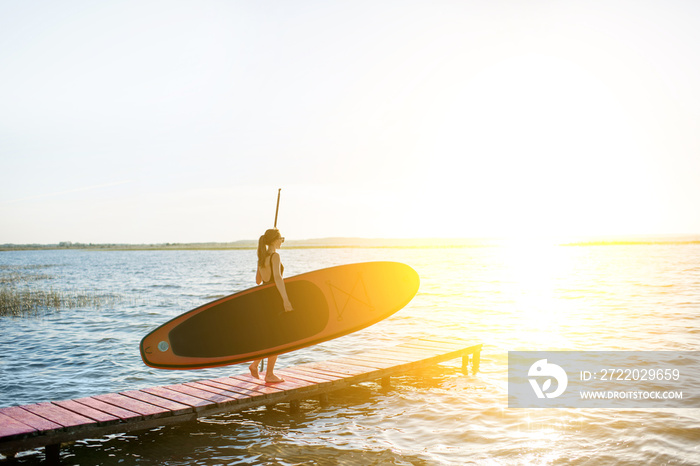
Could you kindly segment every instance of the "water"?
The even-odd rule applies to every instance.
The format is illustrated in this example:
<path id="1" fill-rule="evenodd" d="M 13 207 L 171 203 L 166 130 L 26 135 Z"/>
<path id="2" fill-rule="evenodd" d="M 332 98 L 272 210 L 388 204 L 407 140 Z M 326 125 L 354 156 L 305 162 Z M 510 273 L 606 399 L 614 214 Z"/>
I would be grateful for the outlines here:
<path id="1" fill-rule="evenodd" d="M 281 251 L 287 276 L 329 266 L 371 260 L 396 260 L 413 266 L 421 276 L 421 289 L 410 305 L 390 318 L 363 331 L 280 357 L 278 367 L 345 356 L 422 337 L 460 338 L 470 343 L 484 343 L 479 375 L 462 375 L 459 360 L 393 379 L 391 391 L 371 382 L 335 392 L 326 407 L 311 399 L 302 403 L 299 413 L 290 414 L 284 405 L 201 419 L 194 422 L 140 433 L 84 440 L 61 449 L 65 464 L 154 464 L 177 465 L 250 464 L 391 464 L 442 465 L 481 464 L 700 464 L 700 409 L 507 409 L 507 350 L 699 350 L 700 342 L 700 245 L 655 245 L 562 247 L 530 244 L 501 247 L 422 249 L 302 249 Z M 165 371 L 148 368 L 141 362 L 137 345 L 148 330 L 200 304 L 254 285 L 255 251 L 68 251 L 0 252 L 0 274 L 15 270 L 43 275 L 28 286 L 120 296 L 121 301 L 98 308 L 66 309 L 33 317 L 0 317 L 0 407 L 84 396 L 245 372 L 245 365 L 198 371 Z M 18 456 L 18 464 L 39 464 L 44 454 L 38 450 Z"/>

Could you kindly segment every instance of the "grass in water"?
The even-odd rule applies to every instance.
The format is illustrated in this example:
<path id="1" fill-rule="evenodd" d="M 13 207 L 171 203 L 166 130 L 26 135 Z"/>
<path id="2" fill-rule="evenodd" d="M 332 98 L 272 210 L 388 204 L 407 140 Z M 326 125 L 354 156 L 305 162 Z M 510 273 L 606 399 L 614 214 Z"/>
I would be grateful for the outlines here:
<path id="1" fill-rule="evenodd" d="M 42 290 L 24 289 L 20 290 L 9 287 L 2 287 L 0 290 L 0 315 L 20 316 L 33 314 L 37 314 L 43 310 L 61 309 L 61 297 L 59 293 L 52 290 L 47 292 Z"/>
<path id="2" fill-rule="evenodd" d="M 28 270 L 44 268 L 49 266 L 1 266 L 0 271 L 5 273 L 0 274 L 0 316 L 18 316 L 37 315 L 43 312 L 71 308 L 99 308 L 103 306 L 112 305 L 121 301 L 121 297 L 112 295 L 107 296 L 85 291 L 57 291 L 50 287 L 49 291 L 37 287 L 35 283 L 53 278 L 51 275 L 25 272 Z"/>

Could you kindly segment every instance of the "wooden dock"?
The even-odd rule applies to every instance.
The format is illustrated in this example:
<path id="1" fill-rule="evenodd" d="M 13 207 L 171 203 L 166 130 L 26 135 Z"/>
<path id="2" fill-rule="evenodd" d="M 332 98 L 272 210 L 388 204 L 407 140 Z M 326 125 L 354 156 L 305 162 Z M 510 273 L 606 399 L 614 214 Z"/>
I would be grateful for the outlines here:
<path id="1" fill-rule="evenodd" d="M 473 374 L 478 372 L 482 345 L 465 346 L 464 342 L 421 339 L 390 347 L 323 362 L 304 364 L 276 371 L 286 381 L 278 384 L 268 384 L 249 375 L 238 375 L 94 396 L 70 400 L 0 408 L 0 453 L 11 458 L 21 451 L 45 447 L 48 462 L 58 462 L 61 443 L 119 433 L 126 433 L 195 420 L 199 417 L 243 410 L 257 406 L 288 402 L 292 410 L 297 408 L 301 400 L 317 397 L 324 401 L 330 392 L 358 383 L 379 379 L 387 387 L 391 376 L 461 357 L 463 370 L 467 370 L 468 361 L 471 354 Z"/>

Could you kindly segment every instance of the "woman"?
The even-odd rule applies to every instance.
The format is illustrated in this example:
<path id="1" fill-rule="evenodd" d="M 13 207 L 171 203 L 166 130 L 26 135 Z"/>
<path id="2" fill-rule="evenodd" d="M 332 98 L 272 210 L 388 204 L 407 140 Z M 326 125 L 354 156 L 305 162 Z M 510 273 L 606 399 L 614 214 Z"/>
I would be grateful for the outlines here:
<path id="1" fill-rule="evenodd" d="M 277 251 L 285 240 L 277 229 L 269 229 L 259 239 L 257 254 L 258 254 L 258 264 L 256 276 L 256 283 L 264 285 L 274 283 L 282 299 L 285 312 L 293 311 L 293 308 L 288 298 L 284 282 L 282 276 L 284 269 Z M 268 364 L 265 379 L 267 383 L 279 383 L 285 380 L 275 375 L 273 371 L 277 359 L 277 355 L 268 357 Z M 259 378 L 258 368 L 261 358 L 252 362 L 249 367 L 252 377 Z"/>

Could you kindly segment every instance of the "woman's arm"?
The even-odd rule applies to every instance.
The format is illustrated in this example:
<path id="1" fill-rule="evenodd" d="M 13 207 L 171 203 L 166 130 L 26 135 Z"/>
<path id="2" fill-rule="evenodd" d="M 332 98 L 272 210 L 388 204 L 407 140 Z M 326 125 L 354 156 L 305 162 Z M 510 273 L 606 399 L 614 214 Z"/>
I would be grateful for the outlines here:
<path id="1" fill-rule="evenodd" d="M 274 253 L 271 257 L 271 262 L 272 272 L 274 276 L 274 280 L 277 288 L 282 298 L 285 312 L 294 310 L 288 298 L 284 281 L 281 276 L 280 269 L 280 259 L 279 254 Z"/>
<path id="2" fill-rule="evenodd" d="M 259 267 L 257 268 L 256 277 L 256 284 L 259 285 L 263 282 Z"/>

